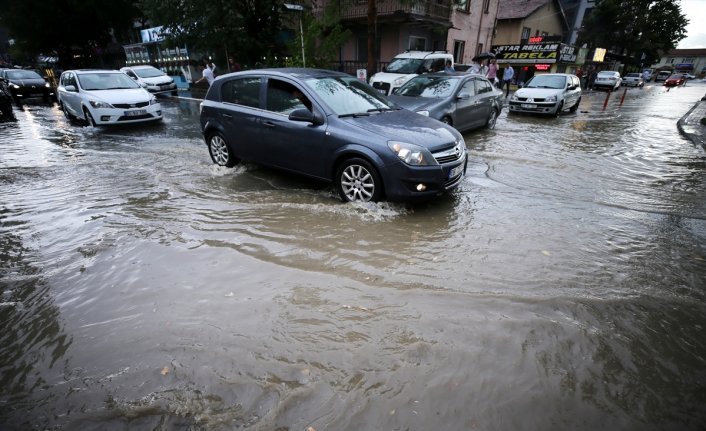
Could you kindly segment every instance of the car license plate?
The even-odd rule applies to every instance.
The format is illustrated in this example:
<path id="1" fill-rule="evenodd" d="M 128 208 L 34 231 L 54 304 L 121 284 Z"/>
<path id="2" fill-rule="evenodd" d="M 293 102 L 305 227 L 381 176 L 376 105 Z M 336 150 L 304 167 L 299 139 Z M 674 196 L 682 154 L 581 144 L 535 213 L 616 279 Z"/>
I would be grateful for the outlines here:
<path id="1" fill-rule="evenodd" d="M 382 89 L 377 89 L 379 92 L 385 95 L 387 94 L 386 90 Z"/>
<path id="2" fill-rule="evenodd" d="M 127 116 L 137 116 L 144 115 L 146 114 L 146 110 L 133 110 L 129 111 L 124 111 L 124 115 Z"/>
<path id="3" fill-rule="evenodd" d="M 450 170 L 448 178 L 451 179 L 456 177 L 456 176 L 460 175 L 463 170 L 464 167 L 463 164 L 460 165 Z"/>
<path id="4" fill-rule="evenodd" d="M 534 104 L 521 104 L 521 107 L 527 109 L 534 109 L 538 106 Z"/>
<path id="5" fill-rule="evenodd" d="M 166 90 L 170 88 L 170 85 L 164 85 L 159 88 L 162 90 Z"/>

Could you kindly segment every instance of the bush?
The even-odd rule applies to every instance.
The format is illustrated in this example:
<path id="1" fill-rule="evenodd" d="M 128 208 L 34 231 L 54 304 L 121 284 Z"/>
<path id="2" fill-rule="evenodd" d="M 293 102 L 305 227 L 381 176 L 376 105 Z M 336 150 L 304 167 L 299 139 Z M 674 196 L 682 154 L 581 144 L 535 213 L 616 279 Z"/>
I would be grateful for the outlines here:
<path id="1" fill-rule="evenodd" d="M 705 126 L 706 126 L 706 117 L 703 117 L 700 121 L 701 124 Z"/>

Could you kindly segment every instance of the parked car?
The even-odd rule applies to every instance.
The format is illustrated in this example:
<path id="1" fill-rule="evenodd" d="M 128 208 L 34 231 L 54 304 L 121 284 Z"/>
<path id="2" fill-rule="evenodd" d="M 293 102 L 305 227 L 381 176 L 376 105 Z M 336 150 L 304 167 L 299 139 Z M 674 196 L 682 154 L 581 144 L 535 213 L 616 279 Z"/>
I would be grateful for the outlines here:
<path id="1" fill-rule="evenodd" d="M 580 104 L 582 93 L 579 78 L 573 74 L 555 73 L 534 75 L 525 85 L 514 93 L 509 102 L 510 113 L 536 113 L 550 115 L 557 115 L 567 108 L 571 112 L 575 112 Z"/>
<path id="2" fill-rule="evenodd" d="M 415 112 L 434 118 L 452 126 L 461 131 L 482 127 L 494 128 L 503 106 L 503 92 L 494 87 L 485 76 L 460 73 L 452 74 L 442 72 L 422 75 L 413 78 L 398 89 L 388 98 L 398 105 Z"/>
<path id="3" fill-rule="evenodd" d="M 155 67 L 147 65 L 140 65 L 138 66 L 129 66 L 119 69 L 127 75 L 149 91 L 152 92 L 176 90 L 176 85 L 173 79 L 165 73 Z"/>
<path id="4" fill-rule="evenodd" d="M 13 101 L 12 96 L 7 86 L 6 82 L 4 78 L 0 78 L 0 113 L 4 116 L 10 116 L 12 113 L 12 103 Z"/>
<path id="5" fill-rule="evenodd" d="M 354 77 L 340 72 L 312 69 L 260 69 L 223 75 L 214 81 L 201 104 L 200 124 L 212 161 L 221 166 L 231 167 L 244 160 L 293 172 L 333 183 L 343 201 L 409 200 L 432 197 L 457 187 L 465 175 L 467 155 L 464 139 L 457 130 L 436 120 L 397 107 L 374 88 Z"/>
<path id="6" fill-rule="evenodd" d="M 624 76 L 622 84 L 626 86 L 636 87 L 640 87 L 640 88 L 644 86 L 644 81 L 643 76 L 639 73 L 629 73 Z"/>
<path id="7" fill-rule="evenodd" d="M 659 71 L 655 76 L 655 82 L 665 81 L 667 79 L 672 75 L 672 72 L 670 71 Z"/>
<path id="8" fill-rule="evenodd" d="M 48 100 L 56 94 L 51 86 L 44 78 L 35 71 L 22 69 L 6 69 L 2 71 L 2 77 L 6 82 L 9 91 L 14 100 L 18 102 L 22 99 L 36 97 L 41 97 L 45 100 Z"/>
<path id="9" fill-rule="evenodd" d="M 65 116 L 70 119 L 82 119 L 92 126 L 136 123 L 162 120 L 162 113 L 161 106 L 153 95 L 148 92 L 124 73 L 117 70 L 69 70 L 61 73 L 58 89 L 58 102 Z"/>
<path id="10" fill-rule="evenodd" d="M 388 95 L 408 81 L 419 74 L 444 70 L 445 64 L 447 60 L 454 62 L 453 56 L 445 51 L 408 51 L 397 55 L 383 71 L 375 74 L 370 79 L 370 84 L 379 91 L 384 94 Z"/>
<path id="11" fill-rule="evenodd" d="M 599 89 L 603 88 L 611 91 L 615 91 L 620 87 L 622 83 L 622 79 L 619 72 L 615 71 L 600 71 L 597 75 L 593 84 L 593 89 Z"/>
<path id="12" fill-rule="evenodd" d="M 670 87 L 683 85 L 685 83 L 686 79 L 683 74 L 674 74 L 667 78 L 664 82 L 664 86 Z"/>

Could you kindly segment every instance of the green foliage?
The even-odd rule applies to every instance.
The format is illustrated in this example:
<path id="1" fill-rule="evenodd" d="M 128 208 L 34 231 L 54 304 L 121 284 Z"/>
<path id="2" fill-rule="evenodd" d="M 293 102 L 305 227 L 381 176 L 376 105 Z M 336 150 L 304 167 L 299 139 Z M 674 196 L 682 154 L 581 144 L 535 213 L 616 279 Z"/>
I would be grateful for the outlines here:
<path id="1" fill-rule="evenodd" d="M 305 58 L 307 67 L 318 68 L 330 68 L 332 63 L 338 58 L 340 47 L 350 38 L 351 32 L 342 28 L 334 12 L 336 8 L 329 7 L 322 18 L 317 19 L 309 13 L 302 18 L 302 25 L 304 36 L 304 59 L 302 57 L 302 34 L 297 24 L 296 36 L 287 44 L 292 57 L 287 61 L 287 66 L 303 67 Z"/>
<path id="2" fill-rule="evenodd" d="M 119 36 L 128 32 L 132 26 L 133 19 L 137 16 L 138 12 L 134 5 L 134 0 L 112 0 L 107 2 L 102 0 L 72 0 L 41 2 L 9 0 L 0 0 L 0 25 L 8 29 L 10 37 L 16 40 L 16 49 L 28 56 L 58 52 L 64 65 L 71 65 L 75 54 L 90 54 L 94 49 L 104 47 L 112 40 L 111 32 Z"/>
<path id="3" fill-rule="evenodd" d="M 281 29 L 282 2 L 274 0 L 210 0 L 205 2 L 201 0 L 138 0 L 140 8 L 154 25 L 160 25 L 169 31 L 168 39 L 177 44 L 186 44 L 193 50 L 220 54 L 227 52 L 235 57 L 241 65 L 251 65 L 265 58 L 270 58 L 279 54 L 283 44 L 278 40 Z"/>
<path id="4" fill-rule="evenodd" d="M 680 40 L 686 36 L 686 27 L 689 21 L 682 13 L 678 0 L 596 0 L 596 6 L 584 20 L 583 26 L 576 43 L 580 45 L 585 43 L 591 48 L 602 47 L 626 56 L 627 62 L 637 65 L 641 63 L 650 64 L 659 58 L 661 53 L 674 49 Z"/>

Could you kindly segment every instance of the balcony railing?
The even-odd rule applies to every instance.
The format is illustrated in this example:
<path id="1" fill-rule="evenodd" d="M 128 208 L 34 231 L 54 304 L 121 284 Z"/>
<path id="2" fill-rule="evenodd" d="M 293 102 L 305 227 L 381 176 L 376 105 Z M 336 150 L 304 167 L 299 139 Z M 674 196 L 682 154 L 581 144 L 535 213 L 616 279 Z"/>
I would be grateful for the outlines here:
<path id="1" fill-rule="evenodd" d="M 377 0 L 376 5 L 377 15 L 378 19 L 388 17 L 400 16 L 401 17 L 408 16 L 418 18 L 424 18 L 437 21 L 449 21 L 451 12 L 451 0 Z M 368 4 L 367 0 L 340 0 L 340 9 L 341 19 L 361 19 L 367 17 L 368 8 Z"/>

